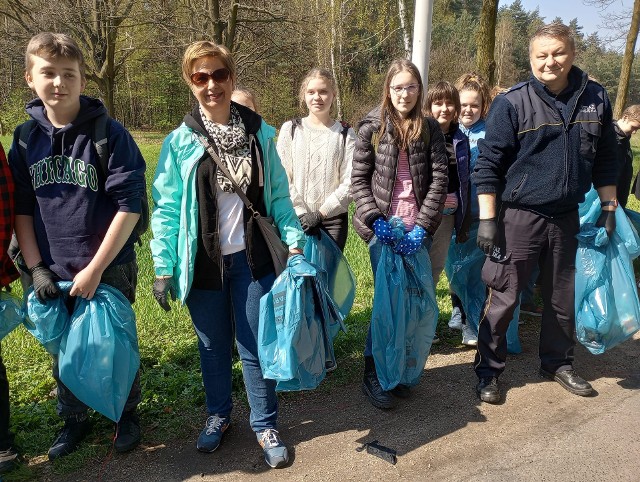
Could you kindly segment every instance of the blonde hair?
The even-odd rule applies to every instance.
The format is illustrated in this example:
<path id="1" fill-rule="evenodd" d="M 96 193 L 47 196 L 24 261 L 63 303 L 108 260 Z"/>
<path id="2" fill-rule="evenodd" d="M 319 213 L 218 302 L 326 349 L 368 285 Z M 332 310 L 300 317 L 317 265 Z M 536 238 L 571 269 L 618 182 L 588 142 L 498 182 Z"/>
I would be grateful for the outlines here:
<path id="1" fill-rule="evenodd" d="M 213 42 L 204 40 L 206 41 L 198 41 L 191 44 L 187 47 L 184 53 L 182 63 L 182 72 L 183 78 L 188 85 L 192 85 L 190 77 L 192 68 L 195 61 L 204 57 L 215 57 L 220 59 L 223 63 L 225 67 L 229 70 L 233 85 L 235 85 L 237 77 L 237 70 L 235 62 L 231 53 L 225 46 L 217 44 Z"/>
<path id="2" fill-rule="evenodd" d="M 624 110 L 622 114 L 622 118 L 625 118 L 633 120 L 637 122 L 640 122 L 640 105 L 636 104 L 628 107 Z"/>
<path id="3" fill-rule="evenodd" d="M 416 141 L 421 138 L 424 120 L 422 111 L 424 96 L 424 89 L 420 73 L 415 64 L 408 60 L 404 59 L 397 59 L 392 62 L 385 77 L 381 105 L 381 118 L 380 137 L 384 132 L 386 127 L 387 119 L 391 122 L 397 134 L 396 145 L 401 149 L 407 149 L 410 143 Z M 403 119 L 398 113 L 393 104 L 391 98 L 391 83 L 394 77 L 399 73 L 405 71 L 409 73 L 417 80 L 419 88 L 418 96 L 416 104 L 407 117 Z"/>
<path id="4" fill-rule="evenodd" d="M 337 95 L 337 83 L 331 71 L 325 68 L 316 67 L 310 70 L 302 80 L 299 91 L 299 106 L 303 114 L 306 110 L 305 96 L 308 84 L 312 80 L 318 78 L 323 79 L 329 86 L 333 94 L 333 100 Z"/>
<path id="5" fill-rule="evenodd" d="M 243 95 L 248 98 L 251 103 L 253 107 L 254 112 L 258 113 L 259 106 L 255 92 L 251 89 L 247 87 L 241 86 L 236 86 L 232 93 L 232 97 L 238 93 Z M 249 106 L 244 105 L 248 108 Z"/>
<path id="6" fill-rule="evenodd" d="M 490 94 L 491 98 L 491 102 L 499 95 L 508 91 L 510 89 L 497 85 L 496 85 L 491 89 Z"/>
<path id="7" fill-rule="evenodd" d="M 482 119 L 486 118 L 492 98 L 488 83 L 486 82 L 484 78 L 475 72 L 469 72 L 459 77 L 456 82 L 455 85 L 459 93 L 463 91 L 472 91 L 478 93 L 482 99 L 482 103 L 480 111 L 480 118 Z"/>
<path id="8" fill-rule="evenodd" d="M 85 78 L 86 65 L 83 54 L 76 42 L 70 36 L 61 33 L 43 32 L 32 37 L 27 46 L 25 56 L 25 72 L 29 74 L 33 66 L 32 56 L 36 56 L 51 59 L 63 58 L 77 61 L 81 77 Z"/>

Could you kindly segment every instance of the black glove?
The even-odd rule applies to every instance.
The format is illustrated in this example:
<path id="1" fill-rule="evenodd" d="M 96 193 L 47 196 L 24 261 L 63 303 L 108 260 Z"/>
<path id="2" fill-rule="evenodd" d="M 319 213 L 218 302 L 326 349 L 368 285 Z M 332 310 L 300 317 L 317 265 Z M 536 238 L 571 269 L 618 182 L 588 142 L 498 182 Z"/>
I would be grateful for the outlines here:
<path id="1" fill-rule="evenodd" d="M 477 245 L 487 256 L 491 255 L 494 245 L 498 243 L 498 234 L 497 225 L 494 218 L 480 220 L 477 237 Z"/>
<path id="2" fill-rule="evenodd" d="M 605 211 L 603 210 L 598 218 L 596 223 L 596 227 L 604 227 L 606 231 L 609 237 L 616 229 L 616 225 L 615 210 L 611 211 Z"/>
<path id="3" fill-rule="evenodd" d="M 171 295 L 171 300 L 176 301 L 176 295 L 175 288 L 173 282 L 173 278 L 156 278 L 153 284 L 153 293 L 154 297 L 160 306 L 167 312 L 171 310 L 168 300 L 167 294 Z"/>
<path id="4" fill-rule="evenodd" d="M 33 281 L 33 286 L 36 297 L 41 303 L 45 303 L 49 299 L 54 299 L 60 296 L 61 293 L 56 283 L 57 276 L 41 261 L 31 268 L 30 271 Z"/>
<path id="5" fill-rule="evenodd" d="M 324 218 L 318 210 L 314 212 L 309 212 L 301 214 L 299 217 L 302 227 L 305 233 L 311 235 L 316 234 L 316 230 L 317 226 L 321 223 Z"/>

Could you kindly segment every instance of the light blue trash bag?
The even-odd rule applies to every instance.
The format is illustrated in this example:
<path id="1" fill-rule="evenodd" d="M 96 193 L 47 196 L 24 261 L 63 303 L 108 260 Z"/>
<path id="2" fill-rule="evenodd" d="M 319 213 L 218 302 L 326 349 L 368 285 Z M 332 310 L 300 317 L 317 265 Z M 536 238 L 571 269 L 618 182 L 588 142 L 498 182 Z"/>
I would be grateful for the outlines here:
<path id="1" fill-rule="evenodd" d="M 594 225 L 600 213 L 600 201 L 596 192 L 593 188 L 587 195 L 585 202 L 580 205 L 580 214 L 581 228 L 578 236 L 578 248 L 576 257 L 575 303 L 576 321 L 576 337 L 592 354 L 600 354 L 626 340 L 640 329 L 640 304 L 636 288 L 632 260 L 640 254 L 640 238 L 624 210 L 616 209 L 616 230 L 611 237 L 607 236 L 605 228 L 599 228 Z M 631 212 L 631 217 L 639 217 L 637 213 Z"/>
<path id="2" fill-rule="evenodd" d="M 134 311 L 129 302 L 120 291 L 108 285 L 100 283 L 92 300 L 76 298 L 75 307 L 71 316 L 69 328 L 64 334 L 60 343 L 59 358 L 59 368 L 60 378 L 79 400 L 115 422 L 119 421 L 140 364 L 139 352 Z"/>
<path id="3" fill-rule="evenodd" d="M 379 253 L 374 286 L 374 297 L 371 324 L 372 350 L 379 382 L 384 390 L 391 390 L 400 383 L 411 387 L 418 383 L 424 368 L 432 343 L 438 318 L 438 311 L 433 280 L 431 272 L 431 264 L 427 249 L 423 246 L 414 255 L 402 256 L 395 253 L 392 246 L 384 245 L 375 238 L 370 244 L 371 258 L 375 259 Z M 401 219 L 393 217 L 389 220 L 397 243 L 404 234 L 404 225 Z"/>
<path id="4" fill-rule="evenodd" d="M 21 300 L 17 297 L 10 294 L 4 291 L 0 291 L 0 341 L 24 321 L 25 315 Z"/>
<path id="5" fill-rule="evenodd" d="M 326 375 L 327 369 L 335 368 L 336 364 L 333 348 L 333 339 L 339 330 L 344 328 L 343 317 L 339 310 L 327 294 L 327 275 L 325 271 L 305 260 L 304 256 L 296 255 L 288 260 L 287 267 L 275 281 L 270 291 L 261 298 L 258 337 L 258 353 L 263 376 L 277 381 L 276 391 L 308 390 L 316 388 Z"/>
<path id="6" fill-rule="evenodd" d="M 70 289 L 74 283 L 67 281 L 64 281 L 56 283 L 62 295 L 42 303 L 38 300 L 32 286 L 27 293 L 27 316 L 24 321 L 24 324 L 27 329 L 43 346 L 51 355 L 58 355 L 61 340 L 69 325 L 70 321 L 70 315 L 67 305 Z"/>
<path id="7" fill-rule="evenodd" d="M 452 291 L 460 298 L 466 317 L 467 324 L 471 327 L 477 336 L 478 330 L 478 324 L 483 312 L 486 295 L 486 285 L 482 282 L 481 273 L 486 256 L 477 246 L 477 239 L 478 223 L 473 223 L 470 230 L 468 239 L 465 243 L 456 244 L 456 234 L 453 234 L 445 265 L 445 271 Z M 516 354 L 522 351 L 518 333 L 518 324 L 520 312 L 519 303 L 507 330 L 507 352 Z"/>
<path id="8" fill-rule="evenodd" d="M 304 256 L 309 262 L 323 269 L 327 272 L 328 293 L 340 311 L 343 317 L 347 317 L 351 309 L 355 299 L 356 283 L 355 277 L 345 257 L 331 237 L 322 230 L 320 230 L 320 239 L 316 236 L 307 236 L 306 243 L 304 249 Z"/>

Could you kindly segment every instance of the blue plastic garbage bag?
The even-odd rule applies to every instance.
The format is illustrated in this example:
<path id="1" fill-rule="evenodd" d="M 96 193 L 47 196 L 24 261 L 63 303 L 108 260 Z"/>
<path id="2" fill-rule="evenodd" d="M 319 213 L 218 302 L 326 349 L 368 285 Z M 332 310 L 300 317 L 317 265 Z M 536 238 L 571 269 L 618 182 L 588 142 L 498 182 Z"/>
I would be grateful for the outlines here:
<path id="1" fill-rule="evenodd" d="M 100 284 L 92 300 L 76 298 L 74 309 L 70 319 L 69 328 L 65 332 L 60 343 L 59 360 L 59 368 L 60 378 L 79 400 L 117 423 L 120 418 L 139 367 L 140 361 L 134 311 L 129 302 L 120 291 L 106 284 Z"/>
<path id="2" fill-rule="evenodd" d="M 22 307 L 22 303 L 20 299 L 4 291 L 0 291 L 0 341 L 20 324 L 24 321 L 25 315 L 24 311 Z"/>
<path id="3" fill-rule="evenodd" d="M 328 280 L 327 279 L 329 295 L 345 318 L 347 317 L 355 300 L 356 284 L 355 277 L 345 257 L 331 237 L 320 229 L 320 239 L 316 236 L 307 236 L 304 252 L 304 256 L 310 263 L 323 269 L 327 272 Z"/>
<path id="4" fill-rule="evenodd" d="M 427 249 L 423 246 L 414 255 L 402 256 L 395 253 L 392 246 L 384 245 L 375 238 L 370 244 L 370 252 L 372 260 L 378 259 L 374 287 L 374 297 L 371 324 L 372 350 L 379 382 L 384 390 L 389 390 L 401 383 L 408 386 L 416 385 L 421 377 L 432 343 L 438 318 L 438 311 L 433 280 L 431 272 L 431 264 Z M 404 226 L 401 219 L 393 217 L 389 220 L 395 237 L 398 242 L 404 234 Z"/>
<path id="5" fill-rule="evenodd" d="M 24 324 L 27 329 L 44 347 L 51 355 L 58 355 L 61 340 L 69 325 L 70 321 L 70 315 L 67 303 L 75 304 L 75 300 L 69 300 L 69 292 L 72 286 L 72 282 L 57 282 L 58 287 L 62 293 L 60 297 L 55 298 L 42 303 L 38 300 L 32 287 L 27 294 L 27 316 L 24 321 Z"/>
<path id="6" fill-rule="evenodd" d="M 640 238 L 622 209 L 616 210 L 616 230 L 609 238 L 604 228 L 597 228 L 594 223 L 599 215 L 599 200 L 592 190 L 587 196 L 587 200 L 580 206 L 581 228 L 577 237 L 579 242 L 576 258 L 575 304 L 576 320 L 576 337 L 592 354 L 600 354 L 629 338 L 640 329 L 640 303 L 637 293 L 632 261 L 639 254 Z M 593 207 L 597 202 L 597 209 Z"/>
<path id="7" fill-rule="evenodd" d="M 277 381 L 276 391 L 308 390 L 316 388 L 326 375 L 327 368 L 331 369 L 336 366 L 332 340 L 339 330 L 344 328 L 342 315 L 327 293 L 327 275 L 324 270 L 306 261 L 304 256 L 296 255 L 288 260 L 287 267 L 275 281 L 270 291 L 261 298 L 258 337 L 258 353 L 263 376 Z"/>
<path id="8" fill-rule="evenodd" d="M 476 242 L 477 238 L 478 223 L 473 223 L 470 230 L 468 239 L 465 243 L 456 244 L 456 234 L 453 234 L 445 265 L 445 271 L 451 289 L 461 300 L 466 316 L 467 323 L 477 335 L 479 321 L 483 312 L 486 295 L 486 285 L 482 282 L 481 275 L 482 268 L 486 258 L 485 254 L 479 249 Z M 516 354 L 522 351 L 518 333 L 518 323 L 520 312 L 520 307 L 518 304 L 507 331 L 507 352 Z"/>

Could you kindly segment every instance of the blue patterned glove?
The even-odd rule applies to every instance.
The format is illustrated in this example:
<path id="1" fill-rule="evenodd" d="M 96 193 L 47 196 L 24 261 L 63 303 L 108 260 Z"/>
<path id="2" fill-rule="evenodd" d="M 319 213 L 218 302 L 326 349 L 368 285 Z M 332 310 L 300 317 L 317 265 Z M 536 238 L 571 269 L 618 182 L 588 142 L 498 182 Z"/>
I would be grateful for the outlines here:
<path id="1" fill-rule="evenodd" d="M 392 231 L 391 224 L 382 217 L 378 217 L 373 224 L 374 232 L 379 241 L 384 244 L 391 245 L 395 240 Z"/>
<path id="2" fill-rule="evenodd" d="M 425 229 L 418 225 L 415 225 L 411 231 L 405 234 L 395 248 L 396 253 L 404 256 L 416 253 L 422 245 L 424 239 L 426 235 Z"/>

